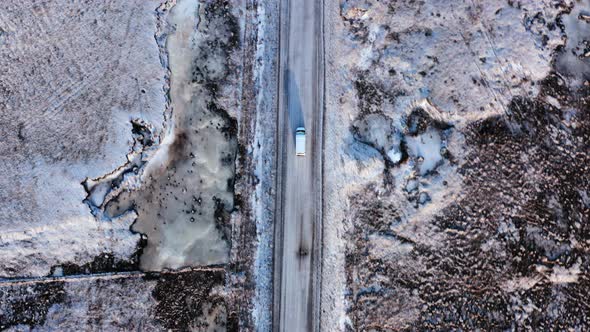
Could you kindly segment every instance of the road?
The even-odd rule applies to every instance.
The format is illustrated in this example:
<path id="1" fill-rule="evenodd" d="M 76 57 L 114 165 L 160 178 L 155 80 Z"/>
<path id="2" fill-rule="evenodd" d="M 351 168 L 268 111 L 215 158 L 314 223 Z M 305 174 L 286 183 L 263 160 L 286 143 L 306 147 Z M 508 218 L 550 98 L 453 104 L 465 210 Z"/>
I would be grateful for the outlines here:
<path id="1" fill-rule="evenodd" d="M 280 0 L 280 32 L 278 129 L 278 142 L 277 219 L 275 231 L 275 264 L 273 324 L 275 331 L 319 331 L 319 285 L 321 254 L 322 178 L 323 71 L 323 2 L 316 0 Z M 302 157 L 295 154 L 295 129 L 303 125 L 306 129 L 306 156 Z"/>

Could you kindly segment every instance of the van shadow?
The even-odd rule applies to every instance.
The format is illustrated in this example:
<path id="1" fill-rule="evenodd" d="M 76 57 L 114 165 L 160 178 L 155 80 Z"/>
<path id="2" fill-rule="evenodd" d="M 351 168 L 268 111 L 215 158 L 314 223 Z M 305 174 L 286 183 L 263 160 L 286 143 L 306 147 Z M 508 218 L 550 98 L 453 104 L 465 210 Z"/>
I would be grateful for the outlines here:
<path id="1" fill-rule="evenodd" d="M 305 127 L 304 118 L 300 97 L 298 85 L 294 74 L 291 70 L 287 69 L 285 77 L 286 81 L 287 81 L 285 85 L 287 88 L 287 109 L 289 120 L 289 127 L 292 136 L 295 141 L 295 131 L 297 127 Z"/>

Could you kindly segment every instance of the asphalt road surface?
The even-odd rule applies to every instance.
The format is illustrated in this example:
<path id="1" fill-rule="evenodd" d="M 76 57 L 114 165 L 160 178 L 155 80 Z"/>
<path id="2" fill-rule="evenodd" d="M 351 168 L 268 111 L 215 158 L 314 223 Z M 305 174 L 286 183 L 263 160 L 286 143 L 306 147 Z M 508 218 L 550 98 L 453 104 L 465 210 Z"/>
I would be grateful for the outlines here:
<path id="1" fill-rule="evenodd" d="M 275 280 L 273 322 L 275 331 L 319 331 L 319 286 L 321 245 L 321 212 L 322 188 L 321 184 L 323 93 L 323 56 L 322 1 L 314 0 L 281 0 L 280 21 L 280 58 L 278 136 L 278 171 L 277 190 L 278 196 L 277 219 L 275 235 Z M 306 130 L 306 156 L 295 156 L 295 127 L 304 126 Z"/>

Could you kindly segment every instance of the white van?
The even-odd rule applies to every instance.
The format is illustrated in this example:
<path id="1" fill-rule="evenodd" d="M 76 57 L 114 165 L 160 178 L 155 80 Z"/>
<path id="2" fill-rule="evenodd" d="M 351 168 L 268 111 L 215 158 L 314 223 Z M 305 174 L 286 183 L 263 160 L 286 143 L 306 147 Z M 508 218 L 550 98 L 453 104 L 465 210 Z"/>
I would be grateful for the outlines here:
<path id="1" fill-rule="evenodd" d="M 303 127 L 297 127 L 296 130 L 295 142 L 296 144 L 296 155 L 299 156 L 305 156 L 305 147 L 306 143 L 305 138 L 305 128 Z"/>

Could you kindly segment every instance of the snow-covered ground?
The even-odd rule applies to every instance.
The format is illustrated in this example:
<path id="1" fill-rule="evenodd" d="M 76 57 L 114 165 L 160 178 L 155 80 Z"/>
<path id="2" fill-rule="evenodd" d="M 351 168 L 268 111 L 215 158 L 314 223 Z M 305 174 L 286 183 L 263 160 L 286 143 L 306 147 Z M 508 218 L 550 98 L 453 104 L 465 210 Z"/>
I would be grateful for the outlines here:
<path id="1" fill-rule="evenodd" d="M 275 157 L 276 141 L 276 127 L 277 69 L 276 57 L 278 52 L 278 17 L 272 14 L 278 12 L 278 1 L 265 1 L 258 4 L 256 15 L 258 23 L 258 40 L 255 57 L 256 70 L 257 111 L 255 139 L 252 149 L 252 158 L 256 161 L 255 176 L 259 181 L 256 186 L 255 193 L 251 198 L 252 204 L 255 208 L 256 234 L 256 249 L 254 265 L 255 284 L 256 286 L 253 311 L 254 325 L 257 331 L 268 331 L 272 329 L 273 272 L 274 234 L 275 196 L 273 189 L 275 185 L 276 161 Z"/>
<path id="2" fill-rule="evenodd" d="M 0 73 L 0 138 L 0 168 L 3 174 L 0 178 L 0 269 L 1 277 L 40 276 L 49 274 L 52 266 L 67 263 L 86 264 L 103 252 L 109 252 L 122 260 L 128 260 L 137 250 L 139 236 L 129 230 L 131 220 L 127 217 L 107 222 L 95 219 L 84 200 L 87 195 L 81 183 L 87 178 L 95 178 L 108 173 L 125 163 L 133 142 L 132 119 L 142 119 L 160 131 L 165 107 L 164 69 L 160 63 L 158 46 L 154 41 L 157 1 L 130 1 L 109 3 L 109 15 L 104 15 L 105 5 L 100 1 L 85 4 L 65 1 L 35 2 L 7 1 L 0 13 L 0 64 L 3 69 Z"/>
<path id="3" fill-rule="evenodd" d="M 128 329 L 164 330 L 169 329 L 225 330 L 226 325 L 269 328 L 272 291 L 272 227 L 274 171 L 274 89 L 274 57 L 277 45 L 273 30 L 276 25 L 269 13 L 277 4 L 271 1 L 256 9 L 241 1 L 172 0 L 80 3 L 63 1 L 45 2 L 7 2 L 0 13 L 0 61 L 6 70 L 0 73 L 1 153 L 0 162 L 5 176 L 0 178 L 0 279 L 0 303 L 0 323 L 17 330 Z M 160 277 L 138 271 L 158 271 L 198 266 L 197 271 L 166 272 Z M 251 173 L 261 177 L 255 184 L 247 180 Z M 163 284 L 152 278 L 175 279 Z M 235 180 L 236 167 L 245 173 Z M 254 107 L 243 107 L 251 98 Z"/>
<path id="4" fill-rule="evenodd" d="M 202 270 L 186 270 L 149 276 L 137 273 L 131 273 L 115 275 L 85 276 L 49 280 L 23 281 L 0 285 L 0 328 L 4 331 L 72 331 L 89 330 L 112 331 L 162 331 L 171 330 L 225 331 L 227 315 L 223 286 L 225 272 L 221 269 L 206 269 Z M 192 304 L 187 308 L 186 303 Z"/>

